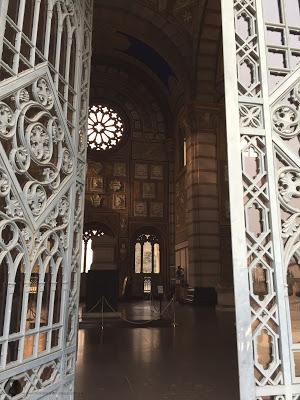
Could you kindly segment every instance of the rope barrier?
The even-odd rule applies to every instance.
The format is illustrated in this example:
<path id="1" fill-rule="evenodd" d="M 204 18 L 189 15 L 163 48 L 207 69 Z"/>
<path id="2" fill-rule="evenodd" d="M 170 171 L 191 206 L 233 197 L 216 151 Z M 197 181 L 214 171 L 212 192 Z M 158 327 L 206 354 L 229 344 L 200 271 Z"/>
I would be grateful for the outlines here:
<path id="1" fill-rule="evenodd" d="M 142 325 L 153 322 L 155 319 L 148 320 L 142 321 L 140 322 L 127 320 L 127 319 L 121 316 L 120 319 L 128 323 L 130 323 L 134 325 Z M 104 300 L 107 305 L 113 312 L 117 312 L 117 311 L 113 309 L 113 308 L 108 302 L 106 298 L 104 296 Z"/>
<path id="2" fill-rule="evenodd" d="M 98 300 L 96 304 L 88 310 L 87 309 L 86 313 L 90 313 L 91 312 L 101 303 L 101 330 L 104 330 L 104 304 L 105 302 L 107 306 L 112 312 L 117 313 L 118 311 L 114 309 L 108 301 L 105 296 L 102 296 L 102 298 Z M 155 307 L 152 302 L 152 297 L 151 295 L 150 302 L 150 306 L 151 312 L 158 314 L 162 317 L 173 303 L 173 327 L 177 326 L 176 325 L 176 318 L 175 301 L 175 297 L 173 296 L 169 303 L 165 306 L 161 312 L 159 311 L 161 310 L 156 310 Z M 133 321 L 128 319 L 121 316 L 120 315 L 120 319 L 125 322 L 134 325 L 143 325 L 151 323 L 158 320 L 157 318 L 141 321 Z M 153 304 L 153 308 L 152 310 L 152 306 Z"/>
<path id="3" fill-rule="evenodd" d="M 128 320 L 128 319 L 121 316 L 120 319 L 124 321 L 125 322 L 135 325 L 144 325 L 152 322 L 158 320 L 156 319 L 151 319 L 137 322 L 137 321 Z M 172 298 L 171 300 L 164 309 L 160 315 L 162 316 L 172 303 L 174 303 L 174 299 Z M 104 297 L 104 300 L 109 308 L 114 312 L 118 312 L 117 311 L 113 309 L 113 307 L 109 304 L 108 300 Z"/>
<path id="4" fill-rule="evenodd" d="M 90 313 L 91 312 L 100 304 L 101 300 L 100 297 L 98 301 L 98 302 L 88 310 L 84 312 L 86 313 Z"/>
<path id="5" fill-rule="evenodd" d="M 160 309 L 155 307 L 155 303 L 154 302 L 152 292 L 150 295 L 150 304 L 151 304 L 150 306 L 153 312 L 160 313 Z"/>

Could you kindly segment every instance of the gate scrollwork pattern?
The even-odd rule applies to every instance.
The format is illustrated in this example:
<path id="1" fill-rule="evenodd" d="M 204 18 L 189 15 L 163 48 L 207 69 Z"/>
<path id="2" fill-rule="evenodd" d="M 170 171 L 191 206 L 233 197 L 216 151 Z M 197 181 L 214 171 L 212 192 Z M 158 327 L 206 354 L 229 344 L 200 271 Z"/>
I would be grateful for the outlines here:
<path id="1" fill-rule="evenodd" d="M 300 170 L 293 167 L 286 167 L 278 170 L 278 181 L 279 193 L 281 202 L 285 208 L 289 209 L 289 211 L 294 212 L 300 212 L 300 205 L 296 203 L 293 207 L 290 202 L 294 199 L 300 199 Z"/>
<path id="2" fill-rule="evenodd" d="M 288 299 L 286 305 L 289 316 L 289 336 L 292 362 L 291 369 L 292 378 L 295 383 L 299 383 L 300 351 L 300 346 L 297 337 L 297 318 L 298 308 L 297 285 L 298 279 L 300 275 L 300 163 L 299 159 L 300 145 L 300 111 L 299 92 L 300 82 L 295 80 L 287 91 L 276 100 L 272 106 L 271 112 L 273 123 L 273 132 L 274 150 L 277 168 L 278 190 L 278 195 L 280 207 L 281 227 L 281 235 L 282 239 L 285 282 L 288 288 Z M 277 110 L 283 110 L 283 114 L 278 116 Z M 295 396 L 296 400 L 300 396 Z"/>
<path id="3" fill-rule="evenodd" d="M 247 253 L 247 258 L 244 262 L 248 265 L 249 293 L 249 299 L 251 314 L 254 379 L 258 388 L 283 384 L 283 373 L 280 355 L 281 337 L 276 286 L 275 256 L 270 203 L 270 187 L 267 164 L 267 148 L 263 102 L 264 93 L 261 73 L 262 67 L 259 61 L 261 51 L 258 31 L 257 0 L 233 0 L 234 12 L 238 87 L 239 101 L 239 112 L 242 170 L 242 177 L 244 193 L 245 224 Z M 261 347 L 261 343 L 265 343 L 265 348 Z"/>
<path id="4" fill-rule="evenodd" d="M 235 282 L 236 298 L 243 298 L 243 306 L 237 305 L 237 321 L 242 321 L 238 331 L 241 366 L 241 398 L 247 400 L 251 397 L 260 400 L 298 400 L 300 377 L 300 350 L 298 328 L 300 269 L 300 85 L 299 79 L 300 49 L 295 44 L 300 36 L 300 3 L 293 0 L 222 0 L 223 22 L 231 21 L 231 32 L 223 30 L 224 42 L 227 108 L 228 148 L 232 199 L 241 203 L 231 205 L 233 240 L 243 244 L 243 249 L 233 243 L 235 273 L 238 278 Z M 243 199 L 236 196 L 237 181 L 243 189 Z M 247 352 L 249 348 L 249 330 L 252 336 L 252 351 Z M 238 80 L 232 96 L 232 80 Z M 235 158 L 239 149 L 241 153 L 241 163 Z M 232 106 L 237 114 L 232 119 Z M 236 71 L 232 69 L 232 63 L 237 65 Z M 248 287 L 249 303 L 245 293 Z M 243 279 L 243 289 L 238 288 Z M 245 228 L 245 237 L 240 233 Z M 235 144 L 240 142 L 240 150 Z M 249 372 L 253 365 L 253 374 Z M 245 271 L 247 265 L 247 278 Z"/>
<path id="5" fill-rule="evenodd" d="M 0 123 L 2 130 L 3 145 L 6 153 L 20 183 L 20 188 L 23 192 L 27 203 L 34 217 L 38 217 L 44 211 L 52 196 L 72 173 L 74 168 L 75 158 L 74 151 L 55 110 L 54 97 L 46 78 L 42 77 L 34 81 L 31 85 L 16 92 L 1 100 L 2 113 L 0 113 Z"/>
<path id="6" fill-rule="evenodd" d="M 300 132 L 300 114 L 296 109 L 289 105 L 279 105 L 273 112 L 273 126 L 275 131 L 282 137 L 288 139 L 298 136 Z"/>
<path id="7" fill-rule="evenodd" d="M 91 43 L 92 0 L 32 0 L 32 8 L 28 11 L 36 25 L 28 30 L 23 19 L 26 1 L 3 0 L 0 5 L 0 22 L 4 29 L 0 33 L 0 301 L 0 399 L 25 399 L 34 394 L 35 399 L 56 397 L 68 400 L 73 398 L 80 273 L 80 267 L 85 169 L 87 116 L 88 108 Z M 24 52 L 23 41 L 29 51 Z M 12 59 L 6 54 L 13 54 Z"/>

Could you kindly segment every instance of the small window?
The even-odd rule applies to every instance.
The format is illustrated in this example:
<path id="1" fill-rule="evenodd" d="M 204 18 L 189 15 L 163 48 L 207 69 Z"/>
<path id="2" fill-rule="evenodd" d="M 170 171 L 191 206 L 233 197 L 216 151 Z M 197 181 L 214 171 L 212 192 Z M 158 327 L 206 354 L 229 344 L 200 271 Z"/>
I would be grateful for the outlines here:
<path id="1" fill-rule="evenodd" d="M 141 273 L 141 267 L 142 263 L 141 263 L 142 245 L 140 243 L 136 243 L 135 246 L 135 272 L 137 273 Z"/>
<path id="2" fill-rule="evenodd" d="M 135 273 L 140 273 L 149 274 L 153 273 L 158 274 L 160 273 L 161 265 L 161 258 L 160 245 L 159 240 L 157 236 L 152 234 L 142 234 L 137 237 L 135 244 Z"/>
<path id="3" fill-rule="evenodd" d="M 153 259 L 154 266 L 153 264 L 154 273 L 159 273 L 160 271 L 160 245 L 157 243 L 155 243 L 154 246 L 154 261 Z"/>
<path id="4" fill-rule="evenodd" d="M 151 293 L 151 277 L 147 276 L 145 276 L 144 279 L 144 293 L 147 294 Z"/>

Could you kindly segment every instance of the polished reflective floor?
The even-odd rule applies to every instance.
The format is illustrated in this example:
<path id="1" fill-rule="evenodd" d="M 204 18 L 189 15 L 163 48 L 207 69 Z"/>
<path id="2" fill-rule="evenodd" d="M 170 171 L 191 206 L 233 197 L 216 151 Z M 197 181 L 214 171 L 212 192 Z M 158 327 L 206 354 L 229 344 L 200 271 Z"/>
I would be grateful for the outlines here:
<path id="1" fill-rule="evenodd" d="M 94 327 L 79 330 L 79 344 L 76 379 L 76 400 L 219 400 L 238 400 L 238 379 L 235 338 L 234 317 L 232 313 L 216 313 L 213 308 L 203 308 L 186 305 L 177 305 L 176 310 L 176 319 L 178 324 L 174 329 L 171 323 L 160 326 L 149 327 L 129 326 L 125 323 L 111 322 L 106 322 L 103 334 L 101 334 L 100 324 Z M 129 318 L 139 319 L 148 318 L 151 314 L 149 301 L 137 304 L 123 305 L 123 315 Z"/>

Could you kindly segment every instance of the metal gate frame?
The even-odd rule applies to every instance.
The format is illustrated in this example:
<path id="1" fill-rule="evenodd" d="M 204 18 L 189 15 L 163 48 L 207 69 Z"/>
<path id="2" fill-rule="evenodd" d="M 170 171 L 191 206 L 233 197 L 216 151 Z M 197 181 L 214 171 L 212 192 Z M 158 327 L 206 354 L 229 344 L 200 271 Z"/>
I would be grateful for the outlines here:
<path id="1" fill-rule="evenodd" d="M 24 0 L 0 0 L 0 66 L 3 78 L 0 85 L 0 265 L 8 270 L 8 280 L 3 333 L 0 337 L 0 399 L 73 399 L 77 340 L 81 247 L 83 219 L 86 151 L 86 131 L 89 97 L 92 15 L 92 0 L 34 0 L 29 4 Z M 10 325 L 16 281 L 15 277 L 18 270 L 24 277 L 24 283 L 22 288 L 20 322 L 17 332 L 11 331 Z M 33 328 L 26 323 L 33 270 L 39 275 L 36 291 L 36 309 Z M 49 311 L 45 327 L 40 323 L 46 270 L 51 272 L 49 295 Z M 29 338 L 33 341 L 32 354 L 25 357 L 25 342 Z M 59 311 L 59 321 L 54 320 L 54 310 L 56 302 Z M 14 343 L 14 358 L 8 357 L 10 344 Z M 16 8 L 14 16 L 8 14 L 10 5 Z M 12 232 L 12 239 L 8 240 L 4 230 Z M 44 344 L 40 347 L 40 339 L 43 335 Z M 30 16 L 31 20 L 25 20 L 25 15 Z M 59 270 L 62 278 L 58 279 Z M 25 25 L 32 23 L 31 28 Z M 61 281 L 61 293 L 59 287 Z"/>
<path id="2" fill-rule="evenodd" d="M 241 400 L 300 400 L 299 378 L 295 374 L 293 352 L 300 347 L 292 343 L 289 310 L 287 279 L 287 267 L 291 258 L 298 250 L 296 245 L 299 241 L 299 226 L 296 221 L 300 214 L 299 196 L 292 189 L 287 177 L 293 177 L 299 183 L 300 161 L 286 143 L 300 133 L 299 102 L 300 68 L 296 66 L 276 71 L 284 77 L 272 93 L 269 77 L 272 70 L 268 57 L 270 46 L 266 36 L 266 28 L 269 22 L 270 29 L 288 29 L 286 15 L 286 3 L 281 1 L 283 20 L 276 24 L 264 19 L 263 0 L 222 0 L 222 16 L 225 85 L 231 216 L 237 336 Z M 253 274 L 256 267 L 264 273 L 267 292 L 261 299 L 255 292 L 253 285 Z M 267 335 L 270 339 L 270 361 L 266 368 L 260 359 L 259 342 L 261 335 Z M 258 207 L 261 217 L 261 232 L 254 234 L 252 230 L 249 210 L 253 207 Z M 247 170 L 245 159 L 250 150 L 255 153 L 257 168 L 255 176 L 250 176 Z M 287 98 L 292 91 L 296 91 L 294 103 L 285 109 Z M 277 164 L 280 157 L 284 158 L 285 168 L 278 169 Z M 298 201 L 296 206 L 291 207 L 288 197 Z M 283 212 L 289 212 L 290 220 L 284 220 Z M 282 51 L 288 51 L 292 44 L 286 43 Z M 245 81 L 245 68 L 249 70 L 249 77 Z M 287 234 L 288 223 L 295 223 Z M 247 26 L 244 30 L 239 27 L 240 22 Z M 283 195 L 284 190 L 288 192 L 288 196 Z"/>

